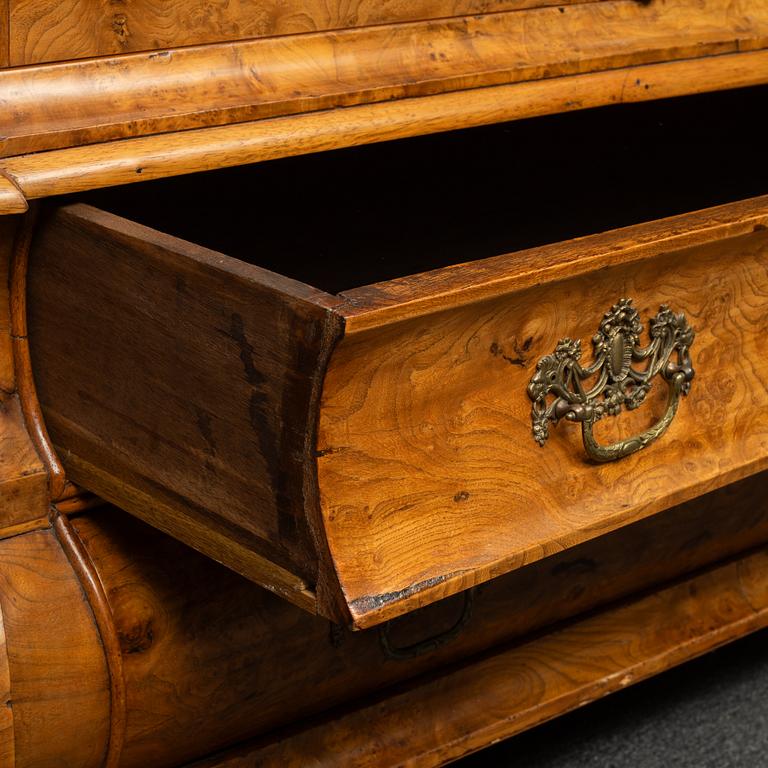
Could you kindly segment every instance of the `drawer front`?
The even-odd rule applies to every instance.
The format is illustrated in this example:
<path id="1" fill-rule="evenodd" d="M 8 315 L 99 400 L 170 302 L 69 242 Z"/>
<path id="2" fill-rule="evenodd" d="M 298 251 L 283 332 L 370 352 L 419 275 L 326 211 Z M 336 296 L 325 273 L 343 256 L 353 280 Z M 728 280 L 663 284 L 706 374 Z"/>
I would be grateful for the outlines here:
<path id="1" fill-rule="evenodd" d="M 526 289 L 504 288 L 501 274 L 473 285 L 468 273 L 458 279 L 452 295 L 439 274 L 388 286 L 354 291 L 346 336 L 334 352 L 324 386 L 318 444 L 321 502 L 332 558 L 345 566 L 340 578 L 355 618 L 363 624 L 454 592 L 551 554 L 765 467 L 768 454 L 768 365 L 764 351 L 768 322 L 768 231 L 756 221 L 739 235 L 682 217 L 652 243 L 653 225 L 636 228 L 623 247 L 616 236 L 604 263 L 570 278 L 564 269 L 555 281 L 547 280 L 548 258 L 590 259 L 591 239 L 572 242 L 570 255 L 559 246 L 519 256 L 522 266 L 529 257 L 542 265 Z M 579 425 L 562 419 L 542 448 L 533 437 L 529 386 L 541 358 L 553 353 L 561 339 L 581 339 L 583 367 L 592 361 L 592 340 L 607 310 L 622 298 L 631 298 L 644 327 L 639 343 L 649 343 L 649 321 L 664 304 L 685 315 L 696 336 L 690 350 L 696 375 L 667 431 L 644 449 L 615 462 L 595 463 L 586 454 Z M 641 407 L 599 420 L 594 430 L 598 443 L 609 444 L 642 433 L 664 418 L 670 386 L 658 375 Z M 674 243 L 688 223 L 705 241 L 682 249 Z M 473 301 L 466 293 L 496 290 L 495 296 Z"/>
<path id="2" fill-rule="evenodd" d="M 598 536 L 762 469 L 768 455 L 768 397 L 764 343 L 768 322 L 768 198 L 759 199 L 373 285 L 333 295 L 80 204 L 62 208 L 43 224 L 30 259 L 29 333 L 34 370 L 47 425 L 70 478 L 302 607 L 364 629 Z M 596 464 L 585 457 L 578 425 L 561 421 L 543 448 L 533 440 L 528 387 L 539 361 L 565 337 L 582 340 L 584 364 L 590 360 L 590 342 L 607 310 L 621 298 L 631 298 L 646 328 L 663 303 L 684 314 L 697 335 L 690 351 L 697 376 L 667 431 L 646 448 L 619 461 Z M 657 376 L 642 407 L 598 422 L 595 437 L 605 444 L 644 431 L 665 413 L 667 385 Z"/>

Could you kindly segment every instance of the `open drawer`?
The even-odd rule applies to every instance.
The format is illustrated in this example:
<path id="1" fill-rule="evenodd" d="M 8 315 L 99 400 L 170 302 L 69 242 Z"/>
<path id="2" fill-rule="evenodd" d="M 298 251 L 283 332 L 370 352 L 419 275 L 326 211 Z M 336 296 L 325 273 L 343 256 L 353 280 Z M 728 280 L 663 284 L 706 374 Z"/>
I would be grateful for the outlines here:
<path id="1" fill-rule="evenodd" d="M 303 607 L 358 627 L 369 627 L 768 467 L 768 196 L 768 151 L 756 117 L 765 88 L 598 110 L 297 158 L 96 192 L 48 207 L 33 244 L 29 272 L 29 331 L 34 373 L 48 429 L 70 478 Z"/>

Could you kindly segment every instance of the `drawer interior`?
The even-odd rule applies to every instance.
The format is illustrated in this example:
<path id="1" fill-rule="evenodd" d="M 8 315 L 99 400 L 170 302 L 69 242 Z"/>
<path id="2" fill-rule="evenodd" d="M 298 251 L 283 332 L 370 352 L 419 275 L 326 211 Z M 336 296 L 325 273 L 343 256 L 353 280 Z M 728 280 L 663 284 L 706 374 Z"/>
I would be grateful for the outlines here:
<path id="1" fill-rule="evenodd" d="M 758 111 L 768 100 L 768 86 L 638 104 L 626 104 L 292 158 L 97 191 L 79 198 L 131 220 L 334 293 L 403 276 L 644 222 L 764 194 L 768 189 L 768 146 Z"/>

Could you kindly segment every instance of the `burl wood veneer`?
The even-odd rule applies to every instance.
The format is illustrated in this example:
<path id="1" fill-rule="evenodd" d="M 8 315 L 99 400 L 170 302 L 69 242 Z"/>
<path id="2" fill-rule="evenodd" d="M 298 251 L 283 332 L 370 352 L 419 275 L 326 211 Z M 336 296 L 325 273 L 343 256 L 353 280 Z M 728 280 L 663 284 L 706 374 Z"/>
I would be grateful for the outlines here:
<path id="1" fill-rule="evenodd" d="M 397 188 L 354 187 L 348 205 L 309 182 L 308 207 L 271 207 L 259 195 L 271 177 L 244 172 L 88 198 L 127 215 L 127 219 L 78 203 L 56 209 L 44 220 L 32 248 L 30 275 L 30 337 L 45 420 L 71 478 L 311 611 L 360 627 L 369 627 L 758 471 L 765 466 L 768 403 L 762 352 L 768 314 L 768 200 L 758 198 L 622 229 L 454 265 L 510 243 L 552 239 L 584 224 L 577 206 L 568 225 L 565 185 L 551 211 L 537 210 L 535 196 L 514 220 L 502 177 L 488 171 L 485 190 L 475 181 L 500 157 L 477 149 L 494 141 L 514 158 L 519 144 L 501 130 L 465 134 L 460 143 L 414 145 L 413 154 L 437 152 L 433 165 L 417 166 L 401 183 L 427 182 L 451 151 L 463 160 L 434 181 L 454 186 L 459 198 L 414 196 L 414 215 L 387 201 Z M 561 424 L 543 450 L 532 439 L 527 387 L 539 358 L 553 351 L 560 337 L 582 338 L 586 349 L 604 312 L 622 297 L 631 297 L 645 322 L 664 304 L 685 313 L 697 336 L 692 351 L 697 377 L 668 434 L 647 449 L 622 461 L 596 467 L 585 459 L 577 429 Z M 652 187 L 668 161 L 662 156 L 643 177 L 642 162 L 622 153 L 631 177 L 645 178 L 653 212 L 700 205 L 708 183 L 716 199 L 754 189 L 752 172 L 732 178 L 713 158 L 709 182 L 695 173 L 700 154 L 689 155 L 690 171 L 672 166 L 669 190 Z M 666 387 L 659 381 L 644 408 L 601 425 L 603 441 L 641 431 L 660 416 Z M 584 194 L 595 193 L 602 223 L 627 214 L 610 178 L 611 155 Z M 335 156 L 341 194 L 345 161 L 360 176 L 378 180 L 392 156 L 383 151 L 367 161 Z M 219 253 L 130 221 L 133 217 L 216 247 Z M 298 180 L 313 174 L 309 158 L 281 171 Z M 763 157 L 736 122 L 744 152 Z M 347 287 L 383 273 L 392 278 L 367 287 Z M 531 134 L 547 147 L 546 126 L 531 125 Z M 648 138 L 648 157 L 663 150 L 663 140 Z M 708 101 L 715 131 L 728 130 Z M 410 277 L 407 271 L 441 264 L 450 265 Z M 763 92 L 744 93 L 747 106 Z M 175 200 L 177 217 L 162 205 Z"/>
<path id="2" fill-rule="evenodd" d="M 765 544 L 768 539 L 768 511 L 761 474 L 485 584 L 475 595 L 471 616 L 454 640 L 415 657 L 391 658 L 383 648 L 379 629 L 351 633 L 297 608 L 119 510 L 107 506 L 71 517 L 53 515 L 53 530 L 40 530 L 0 539 L 0 751 L 9 766 L 71 765 L 81 768 L 171 768 L 257 735 L 263 744 L 244 765 L 306 765 L 308 743 L 318 764 L 390 767 L 415 758 L 422 765 L 438 765 L 485 743 L 488 728 L 499 739 L 551 715 L 554 695 L 567 698 L 566 709 L 666 667 L 766 623 Z M 391 645 L 403 649 L 442 633 L 462 612 L 462 598 L 458 596 L 391 623 L 388 629 Z M 347 704 L 373 693 L 394 703 L 361 708 L 377 731 L 359 727 Z M 415 707 L 419 710 L 419 732 L 403 730 Z M 628 597 L 652 586 L 660 591 L 650 599 Z M 735 557 L 737 561 L 701 573 L 700 568 Z M 319 742 L 316 715 L 329 721 Z M 464 697 L 469 679 L 474 679 L 473 695 Z M 613 668 L 621 667 L 625 680 L 619 684 Z M 573 618 L 592 610 L 591 618 Z"/>
<path id="3" fill-rule="evenodd" d="M 767 1 L 514 0 L 118 2 L 0 0 L 0 764 L 18 767 L 161 768 L 201 759 L 205 768 L 279 765 L 436 766 L 768 624 L 765 541 L 766 375 L 763 352 L 768 300 L 768 205 L 761 89 L 733 90 L 768 83 Z M 663 439 L 612 467 L 586 463 L 575 425 L 559 424 L 544 450 L 533 444 L 525 389 L 538 361 L 564 335 L 590 339 L 603 313 L 621 297 L 632 297 L 646 324 L 663 302 L 686 314 L 695 330 L 693 387 Z M 600 427 L 602 441 L 643 430 L 664 410 L 664 387 L 657 385 L 642 409 Z M 456 137 L 433 134 L 557 113 L 572 113 Z M 94 490 L 178 539 L 170 538 L 100 501 Z M 674 110 L 656 100 L 705 93 Z"/>

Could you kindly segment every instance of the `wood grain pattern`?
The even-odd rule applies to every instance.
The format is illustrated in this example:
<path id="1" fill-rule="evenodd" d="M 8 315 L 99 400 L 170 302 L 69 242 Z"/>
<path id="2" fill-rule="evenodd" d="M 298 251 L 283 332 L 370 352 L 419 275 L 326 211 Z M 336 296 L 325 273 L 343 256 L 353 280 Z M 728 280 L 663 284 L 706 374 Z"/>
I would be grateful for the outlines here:
<path id="1" fill-rule="evenodd" d="M 311 457 L 314 414 L 324 363 L 338 329 L 335 318 L 314 297 L 323 295 L 307 286 L 81 205 L 55 213 L 35 242 L 30 273 L 30 328 L 35 337 L 34 356 L 39 362 L 37 382 L 50 434 L 57 445 L 68 435 L 62 456 L 75 482 L 88 478 L 87 487 L 141 515 L 152 515 L 151 505 L 140 503 L 142 495 L 158 498 L 166 513 L 162 527 L 216 557 L 223 536 L 278 566 L 261 573 L 260 582 L 307 606 L 307 586 L 317 579 L 319 552 L 310 530 L 314 488 Z M 112 484 L 81 472 L 87 463 L 113 478 Z M 80 289 L 89 282 L 87 303 Z M 274 578 L 287 573 L 285 582 Z"/>
<path id="2" fill-rule="evenodd" d="M 0 390 L 4 393 L 9 394 L 15 392 L 15 376 L 13 368 L 13 361 L 11 319 L 10 277 L 15 235 L 19 220 L 19 216 L 0 216 Z"/>
<path id="3" fill-rule="evenodd" d="M 100 764 L 107 744 L 109 724 L 109 679 L 100 641 L 90 610 L 74 574 L 51 532 L 39 531 L 0 541 L 0 605 L 2 610 L 11 687 L 11 703 L 15 736 L 15 768 L 62 765 L 78 768 L 94 768 Z"/>
<path id="4" fill-rule="evenodd" d="M 101 768 L 118 768 L 124 745 L 126 726 L 126 694 L 122 652 L 112 612 L 108 602 L 102 581 L 88 552 L 75 532 L 70 521 L 57 510 L 53 515 L 53 530 L 64 554 L 79 582 L 91 610 L 101 641 L 109 679 L 109 719 L 108 736 Z"/>
<path id="5" fill-rule="evenodd" d="M 531 270 L 532 287 L 505 293 L 478 303 L 446 302 L 441 314 L 405 319 L 356 333 L 353 326 L 336 348 L 325 379 L 318 436 L 318 476 L 328 545 L 357 626 L 367 626 L 460 590 L 768 466 L 768 393 L 762 344 L 768 328 L 768 229 L 757 223 L 752 233 L 720 237 L 729 225 L 721 220 L 720 226 L 705 229 L 711 241 L 690 247 L 676 247 L 664 237 L 657 255 L 645 248 L 645 260 L 621 264 L 623 231 L 614 232 L 611 263 L 554 279 Z M 580 431 L 562 423 L 543 450 L 532 440 L 527 386 L 539 358 L 552 352 L 561 337 L 591 339 L 604 312 L 621 297 L 632 297 L 643 318 L 653 316 L 664 302 L 687 315 L 697 334 L 693 355 L 698 379 L 667 434 L 652 447 L 619 461 L 595 467 L 584 459 Z M 639 432 L 660 418 L 663 400 L 600 424 L 597 437 L 604 443 Z M 667 228 L 689 231 L 689 218 L 679 216 L 662 224 L 631 228 L 640 243 Z M 573 241 L 565 248 L 573 259 L 609 244 L 600 236 Z M 473 269 L 435 272 L 438 289 L 444 272 L 453 272 L 464 287 L 472 283 Z M 493 285 L 500 274 L 491 267 L 484 280 Z M 523 253 L 519 269 L 526 275 L 531 264 Z M 423 282 L 425 295 L 431 294 L 429 272 Z M 715 209 L 714 220 L 726 215 L 726 207 Z M 506 262 L 514 270 L 519 260 L 511 255 Z M 766 214 L 766 198 L 754 202 Z M 538 252 L 547 267 L 547 248 Z M 379 289 L 370 288 L 374 303 Z"/>
<path id="6" fill-rule="evenodd" d="M 7 706 L 11 699 L 11 688 L 10 671 L 6 638 L 3 619 L 3 612 L 0 607 L 0 764 L 6 766 L 15 766 L 15 749 L 12 706 Z"/>
<path id="7" fill-rule="evenodd" d="M 558 7 L 305 35 L 294 35 L 243 42 L 0 71 L 0 133 L 4 138 L 0 153 L 10 155 L 150 133 L 237 122 L 324 109 L 593 72 L 659 62 L 692 59 L 764 49 L 768 43 L 768 0 L 691 0 L 645 5 L 632 0 L 613 0 Z"/>
<path id="8" fill-rule="evenodd" d="M 16 214 L 23 213 L 27 210 L 27 203 L 22 193 L 14 183 L 0 172 L 0 215 Z"/>
<path id="9" fill-rule="evenodd" d="M 75 0 L 53 3 L 49 0 L 10 0 L 12 31 L 11 57 L 14 65 L 123 53 L 145 50 L 381 24 L 519 9 L 554 4 L 545 0 L 378 0 L 286 0 L 276 3 L 272 0 L 249 0 L 201 2 L 142 0 L 128 4 Z M 584 0 L 565 0 L 558 5 L 565 6 Z M 7 0 L 0 7 L 8 11 Z"/>
<path id="10" fill-rule="evenodd" d="M 26 430 L 26 425 L 19 397 L 16 393 L 17 379 L 14 367 L 13 337 L 14 331 L 11 290 L 13 260 L 19 217 L 0 217 L 0 446 L 0 538 L 11 532 L 18 532 L 20 527 L 41 527 L 47 525 L 48 487 L 45 469 Z"/>
<path id="11" fill-rule="evenodd" d="M 351 768 L 392 768 L 405 765 L 420 768 L 439 766 L 693 658 L 745 634 L 768 626 L 768 553 L 763 550 L 653 594 L 588 617 L 556 631 L 437 675 L 376 702 L 269 739 L 196 763 L 193 768 L 301 768 L 309 764 L 320 767 L 342 764 Z"/>
<path id="12" fill-rule="evenodd" d="M 117 141 L 85 147 L 77 147 L 6 158 L 0 165 L 30 199 L 69 193 L 304 154 L 419 135 L 617 103 L 627 103 L 768 83 L 768 52 L 760 51 L 628 68 L 588 74 L 345 108 L 301 115 Z M 185 127 L 184 120 L 163 124 L 170 130 Z M 66 144 L 75 140 L 69 133 L 61 139 Z M 103 140 L 101 133 L 93 138 Z"/>
<path id="13" fill-rule="evenodd" d="M 0 67 L 7 67 L 10 62 L 10 21 L 9 17 L 10 13 L 10 0 L 0 0 Z"/>
<path id="14" fill-rule="evenodd" d="M 341 299 L 87 207 L 62 208 L 43 228 L 32 262 L 30 329 L 45 417 L 71 478 L 310 610 L 366 628 L 766 467 L 761 337 L 766 330 L 768 236 L 766 199 L 759 199 L 489 260 L 350 292 Z M 532 441 L 526 387 L 537 358 L 552 351 L 561 336 L 591 338 L 604 311 L 623 295 L 633 296 L 645 316 L 667 301 L 687 312 L 699 335 L 694 352 L 700 378 L 669 433 L 651 449 L 614 465 L 595 467 L 585 464 L 576 430 L 561 429 L 544 452 Z M 638 431 L 659 416 L 652 404 L 616 421 L 620 429 Z M 340 330 L 343 315 L 347 334 L 334 350 L 327 376 L 323 365 Z M 317 444 L 313 434 L 320 386 L 325 376 Z M 504 349 L 526 347 L 518 364 L 509 365 Z M 297 339 L 306 346 L 292 350 L 282 339 Z M 268 417 L 254 419 L 254 399 Z M 321 498 L 314 496 L 316 465 Z"/>
<path id="15" fill-rule="evenodd" d="M 62 465 L 51 444 L 38 401 L 30 357 L 27 330 L 27 298 L 26 281 L 29 252 L 37 221 L 38 206 L 33 205 L 29 212 L 25 215 L 17 229 L 13 247 L 10 274 L 10 299 L 13 364 L 16 381 L 16 390 L 22 409 L 27 434 L 43 464 L 47 475 L 49 498 L 55 502 L 63 495 L 67 483 Z"/>
<path id="16" fill-rule="evenodd" d="M 345 317 L 345 329 L 349 333 L 371 330 L 415 318 L 459 308 L 574 277 L 585 277 L 613 266 L 627 266 L 663 256 L 671 251 L 681 251 L 751 234 L 768 228 L 768 195 L 653 221 L 517 252 L 513 255 L 505 254 L 415 275 L 407 275 L 380 283 L 347 290 L 340 294 L 347 302 L 337 310 Z"/>
<path id="17" fill-rule="evenodd" d="M 386 686 L 443 666 L 689 571 L 768 541 L 768 504 L 764 493 L 766 477 L 760 475 L 491 582 L 477 594 L 472 620 L 455 642 L 421 658 L 395 662 L 383 657 L 377 632 L 341 632 L 333 642 L 329 622 L 290 605 L 195 552 L 111 507 L 78 516 L 72 523 L 104 589 L 112 614 L 123 661 L 126 696 L 126 738 L 119 765 L 123 768 L 162 768 L 195 758 L 227 744 L 262 733 L 369 694 L 382 693 Z M 393 640 L 404 645 L 436 633 L 453 620 L 462 600 L 450 600 L 398 621 L 392 628 Z"/>

